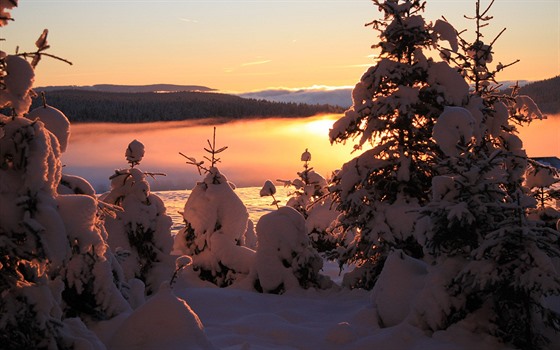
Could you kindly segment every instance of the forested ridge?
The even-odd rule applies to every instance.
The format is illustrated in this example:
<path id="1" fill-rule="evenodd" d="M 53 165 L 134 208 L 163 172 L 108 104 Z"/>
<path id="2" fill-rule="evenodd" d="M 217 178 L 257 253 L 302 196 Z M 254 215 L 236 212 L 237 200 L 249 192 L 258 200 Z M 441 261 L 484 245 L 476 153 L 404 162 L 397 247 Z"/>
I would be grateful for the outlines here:
<path id="1" fill-rule="evenodd" d="M 48 105 L 55 106 L 66 114 L 71 122 L 108 122 L 131 123 L 161 121 L 171 121 L 208 118 L 238 119 L 260 117 L 295 117 L 310 116 L 322 113 L 338 113 L 343 111 L 340 107 L 328 105 L 313 105 L 297 103 L 281 103 L 262 100 L 248 99 L 221 93 L 197 92 L 192 91 L 161 93 L 152 92 L 134 93 L 119 93 L 77 90 L 61 90 L 46 92 L 46 101 Z M 41 98 L 35 98 L 32 108 L 39 107 L 42 103 Z"/>
<path id="2" fill-rule="evenodd" d="M 560 113 L 560 75 L 552 78 L 534 82 L 523 86 L 520 90 L 520 94 L 527 95 L 531 97 L 537 104 L 543 113 L 556 114 Z"/>

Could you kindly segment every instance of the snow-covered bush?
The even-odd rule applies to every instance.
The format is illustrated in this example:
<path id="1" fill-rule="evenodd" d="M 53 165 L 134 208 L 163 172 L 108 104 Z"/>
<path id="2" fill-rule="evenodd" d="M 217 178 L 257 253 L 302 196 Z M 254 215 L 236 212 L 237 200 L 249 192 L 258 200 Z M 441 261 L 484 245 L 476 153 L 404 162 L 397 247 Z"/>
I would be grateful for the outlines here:
<path id="1" fill-rule="evenodd" d="M 352 93 L 353 105 L 333 126 L 330 132 L 330 142 L 341 142 L 359 137 L 356 151 L 368 143 L 373 143 L 375 147 L 362 153 L 344 165 L 334 178 L 330 190 L 335 196 L 341 214 L 339 218 L 343 233 L 356 235 L 346 249 L 339 252 L 340 263 L 355 263 L 357 268 L 349 282 L 351 287 L 372 288 L 390 249 L 397 248 L 418 259 L 423 254 L 421 233 L 415 233 L 415 223 L 419 216 L 419 207 L 429 201 L 431 180 L 434 175 L 434 159 L 441 151 L 431 138 L 434 123 L 443 111 L 445 106 L 461 106 L 467 99 L 469 87 L 459 73 L 446 62 L 439 62 L 425 56 L 423 51 L 437 46 L 444 39 L 456 47 L 456 37 L 452 26 L 440 19 L 434 24 L 426 22 L 421 15 L 426 3 L 418 1 L 391 1 L 373 0 L 383 14 L 384 20 L 375 20 L 369 24 L 379 31 L 381 41 L 373 47 L 381 48 L 377 63 L 366 71 L 354 88 Z"/>
<path id="2" fill-rule="evenodd" d="M 183 215 L 186 226 L 175 236 L 174 251 L 192 256 L 193 262 L 192 266 L 202 280 L 209 281 L 221 287 L 228 286 L 248 274 L 253 263 L 255 251 L 242 245 L 248 224 L 248 214 L 247 209 L 235 192 L 227 179 L 216 167 L 210 168 L 204 179 L 196 184 L 185 204 Z"/>
<path id="3" fill-rule="evenodd" d="M 560 211 L 556 204 L 560 199 L 560 175 L 558 169 L 540 163 L 536 161 L 529 161 L 529 165 L 525 173 L 525 180 L 524 184 L 529 190 L 531 196 L 537 201 L 537 207 L 530 212 L 530 217 L 536 220 L 541 220 L 545 223 L 547 227 L 556 228 L 556 224 L 560 218 Z"/>
<path id="4" fill-rule="evenodd" d="M 121 209 L 115 211 L 114 217 L 109 215 L 105 216 L 105 224 L 108 234 L 108 243 L 111 249 L 117 256 L 122 266 L 127 280 L 134 278 L 142 280 L 146 286 L 146 294 L 151 294 L 157 290 L 162 282 L 170 279 L 173 272 L 174 264 L 170 255 L 173 243 L 173 238 L 170 231 L 172 223 L 171 217 L 167 215 L 164 203 L 158 196 L 150 192 L 150 186 L 146 178 L 150 173 L 145 173 L 134 167 L 140 163 L 144 154 L 144 145 L 135 139 L 127 147 L 125 154 L 131 168 L 116 170 L 115 174 L 111 176 L 111 190 L 99 197 L 101 201 L 120 207 Z"/>
<path id="5" fill-rule="evenodd" d="M 332 281 L 319 273 L 323 266 L 323 261 L 320 255 L 312 246 L 305 228 L 305 220 L 301 214 L 291 207 L 280 207 L 279 209 L 270 213 L 263 215 L 257 223 L 256 228 L 258 243 L 254 268 L 256 274 L 254 287 L 259 291 L 279 294 L 289 290 L 300 288 L 315 288 L 324 289 L 332 286 Z"/>
<path id="6" fill-rule="evenodd" d="M 245 236 L 250 224 L 249 215 L 245 206 L 234 190 L 235 186 L 219 171 L 215 164 L 220 160 L 215 156 L 228 147 L 215 148 L 215 127 L 213 143 L 208 142 L 210 148 L 206 150 L 211 154 L 211 158 L 205 158 L 211 161 L 211 167 L 204 167 L 204 161 L 198 163 L 193 157 L 184 156 L 189 160 L 188 164 L 194 165 L 206 172 L 204 179 L 196 184 L 185 204 L 183 215 L 185 222 L 185 227 L 179 231 L 174 240 L 174 251 L 192 257 L 192 268 L 197 272 L 200 279 L 211 282 L 221 287 L 226 287 L 247 276 L 253 264 L 255 251 L 245 246 Z"/>
<path id="7" fill-rule="evenodd" d="M 47 47 L 45 30 L 36 44 L 38 51 L 30 54 L 7 55 L 0 51 L 0 108 L 11 108 L 13 116 L 0 115 L 0 291 L 2 297 L 0 301 L 0 340 L 4 349 L 56 348 L 65 349 L 78 347 L 100 349 L 105 347 L 85 325 L 111 318 L 131 309 L 120 291 L 119 271 L 114 271 L 113 258 L 104 240 L 102 222 L 98 219 L 98 201 L 93 196 L 72 194 L 64 195 L 56 193 L 61 179 L 60 153 L 67 138 L 68 125 L 57 126 L 39 117 L 32 120 L 23 117 L 31 103 L 34 68 Z M 17 1 L 0 1 L 1 26 L 9 17 L 7 10 L 17 5 Z M 65 120 L 59 115 L 52 120 L 65 124 Z M 33 58 L 28 63 L 25 57 Z"/>
<path id="8" fill-rule="evenodd" d="M 327 230 L 339 214 L 334 208 L 332 201 L 332 197 L 328 189 L 329 183 L 323 176 L 316 172 L 309 164 L 311 160 L 311 153 L 306 149 L 301 156 L 301 161 L 304 162 L 304 170 L 297 173 L 298 177 L 293 180 L 276 180 L 283 183 L 285 187 L 290 187 L 294 189 L 288 194 L 290 196 L 286 205 L 295 209 L 303 215 L 306 221 L 306 229 L 313 245 L 319 252 L 327 252 L 333 250 L 336 246 L 336 237 Z"/>

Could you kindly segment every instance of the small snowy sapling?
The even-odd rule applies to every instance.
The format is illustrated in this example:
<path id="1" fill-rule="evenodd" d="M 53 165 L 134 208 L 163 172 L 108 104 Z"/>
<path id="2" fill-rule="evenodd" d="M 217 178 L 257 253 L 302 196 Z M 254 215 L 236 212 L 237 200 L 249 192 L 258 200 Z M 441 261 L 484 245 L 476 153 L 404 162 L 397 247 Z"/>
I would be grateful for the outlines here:
<path id="1" fill-rule="evenodd" d="M 560 199 L 560 175 L 558 169 L 545 165 L 533 160 L 529 160 L 529 164 L 525 174 L 525 181 L 524 185 L 528 188 L 532 197 L 536 200 L 537 204 L 536 208 L 530 210 L 530 217 L 538 220 L 542 220 L 548 227 L 556 228 L 556 224 L 560 218 L 560 212 L 556 204 Z"/>
<path id="2" fill-rule="evenodd" d="M 209 167 L 205 166 L 204 161 L 198 162 L 195 158 L 180 154 L 188 160 L 187 164 L 196 166 L 199 171 L 205 173 L 204 179 L 196 184 L 185 204 L 183 215 L 185 226 L 176 236 L 174 242 L 174 250 L 181 254 L 192 256 L 192 269 L 197 272 L 200 279 L 208 281 L 221 287 L 226 287 L 247 276 L 253 263 L 255 251 L 243 245 L 250 221 L 247 209 L 234 190 L 235 186 L 229 182 L 216 166 L 220 159 L 215 156 L 224 151 L 227 147 L 216 148 L 216 131 L 214 127 L 213 141 L 208 140 L 208 148 L 203 149 L 211 155 L 203 158 L 211 162 Z"/>
<path id="3" fill-rule="evenodd" d="M 274 184 L 269 180 L 266 180 L 264 184 L 259 193 L 261 197 L 270 196 L 272 197 L 273 201 L 270 205 L 275 205 L 278 210 L 279 208 L 279 204 L 278 206 L 279 201 L 273 196 L 276 194 L 276 188 Z"/>
<path id="4" fill-rule="evenodd" d="M 167 215 L 164 203 L 158 196 L 150 192 L 150 185 L 145 177 L 163 174 L 144 173 L 136 167 L 141 161 L 144 155 L 144 144 L 134 139 L 126 149 L 125 156 L 131 168 L 117 170 L 111 177 L 111 190 L 99 197 L 103 202 L 118 206 L 123 209 L 115 211 L 115 217 L 107 216 L 104 222 L 108 232 L 108 243 L 112 250 L 117 256 L 124 270 L 126 279 L 138 278 L 146 284 L 146 294 L 150 295 L 156 291 L 162 282 L 169 279 L 173 271 L 173 265 L 170 254 L 172 249 L 173 239 L 170 231 L 172 223 L 171 217 Z"/>
<path id="5" fill-rule="evenodd" d="M 306 220 L 306 227 L 312 243 L 315 248 L 320 252 L 327 252 L 333 250 L 336 246 L 336 237 L 332 235 L 328 229 L 339 214 L 334 208 L 331 195 L 328 188 L 330 183 L 323 176 L 318 173 L 310 166 L 311 154 L 307 148 L 301 155 L 304 171 L 297 172 L 298 178 L 291 180 L 282 180 L 278 179 L 277 181 L 293 189 L 289 193 L 290 197 L 286 205 L 292 207 L 302 214 Z"/>

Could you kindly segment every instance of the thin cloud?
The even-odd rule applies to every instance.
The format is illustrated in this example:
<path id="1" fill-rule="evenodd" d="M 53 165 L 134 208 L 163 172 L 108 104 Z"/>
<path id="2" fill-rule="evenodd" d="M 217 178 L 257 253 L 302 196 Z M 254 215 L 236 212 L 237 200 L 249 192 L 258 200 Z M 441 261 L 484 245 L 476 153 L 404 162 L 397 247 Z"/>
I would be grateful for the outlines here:
<path id="1" fill-rule="evenodd" d="M 263 61 L 259 61 L 249 62 L 241 64 L 242 67 L 257 65 L 260 65 L 272 62 L 272 60 L 261 60 Z"/>
<path id="2" fill-rule="evenodd" d="M 198 23 L 198 20 L 183 18 L 179 18 L 180 21 L 191 23 Z"/>

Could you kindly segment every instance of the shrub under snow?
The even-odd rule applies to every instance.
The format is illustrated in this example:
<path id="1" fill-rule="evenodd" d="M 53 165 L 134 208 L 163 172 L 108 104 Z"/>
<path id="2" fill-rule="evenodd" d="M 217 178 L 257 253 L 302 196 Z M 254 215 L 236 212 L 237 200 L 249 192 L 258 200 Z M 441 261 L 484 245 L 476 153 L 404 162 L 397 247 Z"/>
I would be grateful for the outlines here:
<path id="1" fill-rule="evenodd" d="M 185 204 L 183 215 L 186 225 L 176 236 L 174 242 L 174 251 L 178 253 L 192 256 L 193 262 L 192 267 L 198 274 L 200 278 L 222 287 L 230 285 L 248 274 L 253 264 L 255 251 L 243 245 L 249 222 L 247 209 L 235 192 L 232 185 L 216 167 L 210 168 L 203 181 L 197 183 Z"/>
<path id="2" fill-rule="evenodd" d="M 331 287 L 332 283 L 329 278 L 320 274 L 323 264 L 322 258 L 312 246 L 306 231 L 304 217 L 292 207 L 281 207 L 276 211 L 263 215 L 256 225 L 258 244 L 255 264 L 256 280 L 255 285 L 256 289 L 269 293 L 281 293 L 291 289 L 308 288 L 312 287 L 323 289 Z"/>
<path id="3" fill-rule="evenodd" d="M 151 294 L 157 290 L 162 282 L 169 280 L 172 276 L 174 264 L 170 255 L 173 243 L 173 238 L 170 231 L 172 223 L 171 217 L 167 215 L 165 206 L 161 198 L 150 192 L 150 186 L 146 178 L 147 174 L 136 168 L 132 168 L 116 170 L 115 174 L 111 176 L 111 190 L 99 197 L 103 202 L 118 206 L 113 216 L 107 215 L 105 219 L 105 225 L 108 232 L 108 243 L 112 250 L 117 256 L 122 266 L 127 280 L 134 278 L 142 280 L 146 286 L 146 294 Z M 126 156 L 131 166 L 137 165 L 141 160 L 144 154 L 144 147 L 139 141 L 135 140 L 127 147 Z"/>

